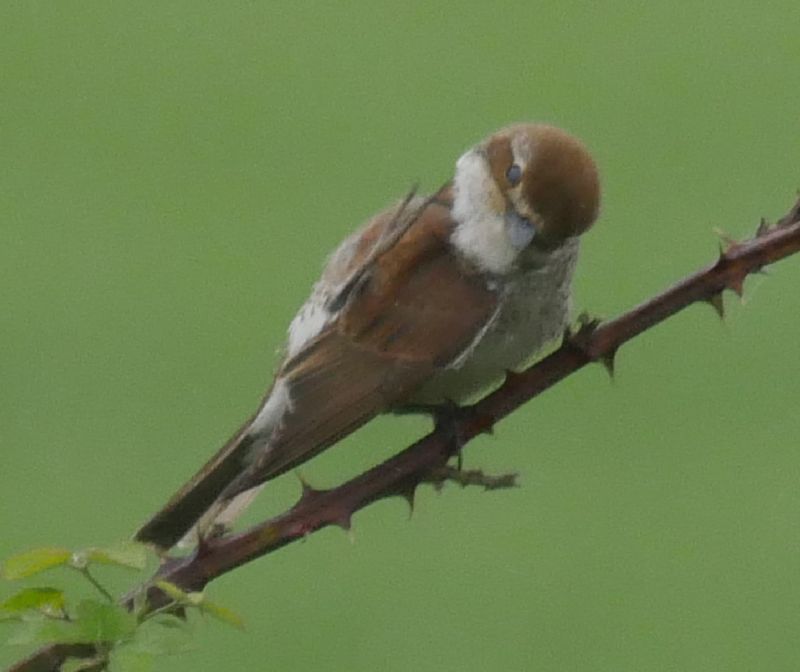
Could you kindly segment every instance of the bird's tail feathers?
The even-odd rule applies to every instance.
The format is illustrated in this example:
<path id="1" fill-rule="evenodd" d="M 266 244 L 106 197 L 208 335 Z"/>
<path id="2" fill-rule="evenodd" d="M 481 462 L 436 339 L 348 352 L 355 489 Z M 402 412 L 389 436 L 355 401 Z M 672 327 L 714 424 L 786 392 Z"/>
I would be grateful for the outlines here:
<path id="1" fill-rule="evenodd" d="M 240 516 L 246 511 L 267 483 L 263 483 L 246 491 L 240 493 L 229 500 L 219 499 L 209 508 L 197 522 L 183 537 L 176 545 L 180 548 L 192 548 L 198 544 L 200 540 L 229 530 Z"/>
<path id="2" fill-rule="evenodd" d="M 199 532 L 201 536 L 213 528 L 218 516 L 222 516 L 220 522 L 224 524 L 236 517 L 252 500 L 258 490 L 246 497 L 225 496 L 226 491 L 249 467 L 255 454 L 267 445 L 289 407 L 289 399 L 284 385 L 279 380 L 266 397 L 258 412 L 242 426 L 232 438 L 171 498 L 169 502 L 136 532 L 135 540 L 153 545 L 163 551 L 167 550 L 183 539 L 190 539 Z"/>

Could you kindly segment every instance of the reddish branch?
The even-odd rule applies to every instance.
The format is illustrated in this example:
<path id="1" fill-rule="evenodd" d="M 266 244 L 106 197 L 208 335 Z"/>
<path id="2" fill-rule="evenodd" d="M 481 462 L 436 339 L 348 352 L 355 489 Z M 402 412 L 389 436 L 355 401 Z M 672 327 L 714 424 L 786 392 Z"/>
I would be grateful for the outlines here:
<path id="1" fill-rule="evenodd" d="M 298 503 L 284 513 L 242 532 L 207 540 L 188 557 L 168 559 L 153 578 L 170 581 L 188 591 L 197 591 L 222 574 L 328 526 L 335 525 L 348 529 L 355 512 L 378 500 L 393 496 L 403 496 L 411 501 L 419 483 L 456 480 L 464 484 L 480 484 L 487 488 L 513 486 L 513 476 L 493 478 L 472 471 L 460 478 L 445 470 L 447 463 L 465 443 L 479 434 L 491 431 L 494 424 L 525 403 L 589 363 L 599 361 L 611 369 L 616 350 L 629 340 L 691 304 L 700 301 L 708 302 L 722 313 L 721 293 L 727 288 L 741 295 L 745 278 L 766 266 L 800 251 L 800 204 L 800 199 L 774 227 L 761 222 L 754 238 L 740 243 L 728 240 L 716 262 L 686 278 L 665 291 L 615 319 L 605 322 L 586 321 L 576 333 L 566 334 L 562 344 L 557 350 L 521 373 L 510 373 L 501 387 L 458 414 L 454 431 L 435 430 L 392 458 L 335 488 L 320 491 L 305 485 Z M 67 656 L 85 656 L 93 649 L 84 645 L 57 645 L 45 648 L 11 668 L 12 672 L 42 672 L 56 669 Z M 155 588 L 149 588 L 150 608 L 166 605 L 168 598 Z"/>

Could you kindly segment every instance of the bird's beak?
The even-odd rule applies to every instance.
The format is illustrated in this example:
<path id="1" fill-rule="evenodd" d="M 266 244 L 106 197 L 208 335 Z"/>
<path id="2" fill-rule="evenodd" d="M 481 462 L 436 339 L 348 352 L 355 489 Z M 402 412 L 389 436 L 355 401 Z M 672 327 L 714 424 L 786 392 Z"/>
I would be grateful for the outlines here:
<path id="1" fill-rule="evenodd" d="M 527 248 L 537 234 L 537 230 L 531 220 L 522 216 L 513 208 L 507 209 L 504 217 L 508 238 L 514 248 L 521 250 Z"/>

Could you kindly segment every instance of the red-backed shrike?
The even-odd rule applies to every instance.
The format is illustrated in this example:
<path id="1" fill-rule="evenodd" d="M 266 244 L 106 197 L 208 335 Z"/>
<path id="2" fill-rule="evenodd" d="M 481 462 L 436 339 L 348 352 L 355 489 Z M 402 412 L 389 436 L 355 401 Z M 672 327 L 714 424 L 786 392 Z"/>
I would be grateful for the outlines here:
<path id="1" fill-rule="evenodd" d="M 201 532 L 211 521 L 228 522 L 259 486 L 316 455 L 381 412 L 466 399 L 501 379 L 506 371 L 520 366 L 545 344 L 562 334 L 568 320 L 572 279 L 581 235 L 593 224 L 599 211 L 600 189 L 596 166 L 583 144 L 563 131 L 548 125 L 519 124 L 500 130 L 459 157 L 453 181 L 429 198 L 413 196 L 381 213 L 345 240 L 333 254 L 313 291 L 290 325 L 285 358 L 259 410 L 172 500 L 137 532 L 136 538 L 167 550 L 205 516 Z"/>

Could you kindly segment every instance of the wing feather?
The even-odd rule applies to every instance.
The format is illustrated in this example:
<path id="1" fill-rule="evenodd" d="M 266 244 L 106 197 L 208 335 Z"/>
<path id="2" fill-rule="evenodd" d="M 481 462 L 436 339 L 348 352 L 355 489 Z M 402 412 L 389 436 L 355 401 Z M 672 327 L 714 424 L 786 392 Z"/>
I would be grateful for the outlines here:
<path id="1" fill-rule="evenodd" d="M 429 201 L 414 222 L 392 246 L 371 258 L 369 267 L 360 272 L 360 282 L 352 288 L 338 318 L 284 365 L 277 376 L 287 387 L 291 403 L 279 426 L 245 473 L 224 494 L 226 500 L 298 465 L 341 439 L 381 412 L 401 403 L 438 368 L 453 360 L 471 344 L 497 310 L 498 297 L 485 278 L 464 265 L 448 244 L 454 223 L 446 206 Z"/>
<path id="2" fill-rule="evenodd" d="M 325 286 L 337 288 L 330 317 L 319 333 L 293 346 L 290 332 L 290 354 L 279 371 L 272 393 L 266 396 L 258 413 L 158 512 L 136 533 L 136 539 L 168 549 L 196 524 L 202 534 L 214 520 L 230 522 L 253 497 L 242 495 L 324 450 L 378 414 L 400 404 L 436 371 L 470 349 L 496 313 L 500 298 L 486 279 L 455 256 L 448 241 L 456 223 L 450 218 L 451 188 L 447 185 L 430 200 L 412 196 L 377 216 L 359 233 L 344 243 L 332 258 L 315 292 L 324 291 Z M 266 424 L 261 416 L 268 410 Z"/>

